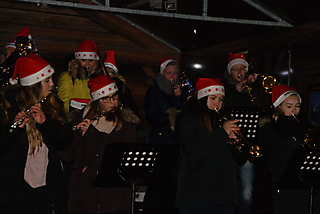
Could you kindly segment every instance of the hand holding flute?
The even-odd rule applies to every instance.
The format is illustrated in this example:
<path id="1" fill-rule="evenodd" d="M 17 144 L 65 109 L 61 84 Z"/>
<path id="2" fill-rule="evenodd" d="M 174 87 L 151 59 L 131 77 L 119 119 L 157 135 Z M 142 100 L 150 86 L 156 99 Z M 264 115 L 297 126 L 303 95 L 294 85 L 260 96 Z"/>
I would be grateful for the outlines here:
<path id="1" fill-rule="evenodd" d="M 29 110 L 19 112 L 16 116 L 14 120 L 14 122 L 11 126 L 11 128 L 15 128 L 19 127 L 22 128 L 26 125 L 29 120 L 29 117 L 32 116 L 36 123 L 42 124 L 46 119 L 46 117 L 44 113 L 41 108 L 41 104 L 40 103 L 36 103 L 28 109 Z"/>
<path id="2" fill-rule="evenodd" d="M 91 123 L 91 120 L 89 119 L 84 119 L 83 121 L 77 124 L 74 128 L 74 130 L 80 130 L 83 137 L 84 133 L 85 134 L 89 127 Z"/>
<path id="3" fill-rule="evenodd" d="M 82 132 L 82 136 L 84 135 L 93 121 L 97 120 L 102 117 L 122 107 L 123 105 L 121 104 L 116 107 L 106 112 L 91 119 L 85 119 L 81 122 L 77 124 L 77 125 L 73 127 L 73 130 L 80 130 Z"/>

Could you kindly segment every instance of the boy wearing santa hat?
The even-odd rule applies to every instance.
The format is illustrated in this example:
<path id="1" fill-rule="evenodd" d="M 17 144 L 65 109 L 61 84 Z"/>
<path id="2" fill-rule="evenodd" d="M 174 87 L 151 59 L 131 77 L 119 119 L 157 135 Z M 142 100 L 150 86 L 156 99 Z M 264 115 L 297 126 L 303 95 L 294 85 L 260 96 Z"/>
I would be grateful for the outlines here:
<path id="1" fill-rule="evenodd" d="M 249 68 L 249 64 L 246 59 L 243 53 L 234 54 L 230 52 L 228 55 L 227 68 L 224 74 L 224 78 L 223 82 L 225 87 L 225 91 L 226 95 L 224 101 L 225 105 L 230 111 L 234 110 L 241 111 L 245 109 L 254 109 L 259 111 L 269 108 L 270 104 L 265 104 L 266 100 L 264 96 L 259 88 L 257 80 L 257 74 L 248 74 Z M 252 210 L 252 194 L 253 188 L 254 170 L 254 166 L 252 162 L 247 161 L 247 163 L 239 167 L 239 201 L 238 214 L 251 214 Z"/>

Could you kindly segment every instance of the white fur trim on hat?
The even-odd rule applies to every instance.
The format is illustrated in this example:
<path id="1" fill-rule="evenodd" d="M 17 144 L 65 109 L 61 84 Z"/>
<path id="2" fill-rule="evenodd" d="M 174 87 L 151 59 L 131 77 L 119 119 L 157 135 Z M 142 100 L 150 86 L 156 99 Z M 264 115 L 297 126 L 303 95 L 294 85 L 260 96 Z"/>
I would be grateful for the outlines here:
<path id="1" fill-rule="evenodd" d="M 177 62 L 177 61 L 173 59 L 169 59 L 165 61 L 160 65 L 160 71 L 161 75 L 162 73 L 165 69 L 167 65 L 171 62 Z"/>
<path id="2" fill-rule="evenodd" d="M 92 100 L 94 101 L 104 97 L 108 96 L 108 95 L 118 91 L 118 89 L 115 83 L 114 82 L 110 84 L 102 88 L 101 88 L 98 90 L 91 93 Z"/>
<path id="3" fill-rule="evenodd" d="M 115 66 L 111 63 L 104 63 L 105 67 L 108 68 L 106 67 L 113 69 L 117 74 L 118 72 L 118 70 L 116 66 Z"/>
<path id="4" fill-rule="evenodd" d="M 220 94 L 225 95 L 224 86 L 220 86 L 214 85 L 215 86 L 210 86 L 205 88 L 198 91 L 197 95 L 197 99 L 200 99 L 206 96 L 216 94 Z"/>
<path id="5" fill-rule="evenodd" d="M 248 69 L 248 62 L 243 59 L 239 58 L 238 58 L 236 59 L 235 59 L 231 61 L 230 62 L 227 66 L 227 69 L 230 74 L 230 71 L 232 67 L 233 66 L 237 64 L 241 64 L 247 67 L 245 69 L 247 73 Z"/>
<path id="6" fill-rule="evenodd" d="M 72 99 L 71 98 L 70 105 L 70 106 L 79 110 L 82 110 L 87 104 L 88 103 L 79 102 Z"/>
<path id="7" fill-rule="evenodd" d="M 302 100 L 299 94 L 297 93 L 299 92 L 293 91 L 288 91 L 284 93 L 280 96 L 278 98 L 273 104 L 274 107 L 276 107 L 280 105 L 286 98 L 292 95 L 294 95 L 298 96 L 300 102 L 301 104 Z"/>
<path id="8" fill-rule="evenodd" d="M 53 74 L 54 73 L 54 69 L 50 66 L 52 65 L 48 65 L 36 73 L 33 74 L 26 77 L 20 79 L 20 82 L 22 86 L 30 86 L 43 80 L 47 78 Z"/>
<path id="9" fill-rule="evenodd" d="M 15 43 L 9 42 L 11 43 L 9 43 L 4 47 L 7 48 L 9 47 L 16 48 Z"/>
<path id="10" fill-rule="evenodd" d="M 97 53 L 95 52 L 75 52 L 75 59 L 86 59 L 99 60 L 99 57 Z"/>

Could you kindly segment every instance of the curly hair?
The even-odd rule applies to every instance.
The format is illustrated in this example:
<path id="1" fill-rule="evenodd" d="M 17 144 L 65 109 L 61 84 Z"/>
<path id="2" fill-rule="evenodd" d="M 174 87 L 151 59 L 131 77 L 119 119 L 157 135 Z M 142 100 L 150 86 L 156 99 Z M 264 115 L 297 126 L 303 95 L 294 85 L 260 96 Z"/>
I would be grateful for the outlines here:
<path id="1" fill-rule="evenodd" d="M 98 69 L 98 63 L 95 63 L 95 67 L 94 65 L 93 70 L 91 73 L 89 73 L 82 68 L 81 63 L 81 59 L 72 59 L 68 64 L 68 68 L 69 76 L 70 76 L 74 79 L 80 79 L 85 80 L 83 79 L 88 79 L 91 74 L 95 73 Z"/>

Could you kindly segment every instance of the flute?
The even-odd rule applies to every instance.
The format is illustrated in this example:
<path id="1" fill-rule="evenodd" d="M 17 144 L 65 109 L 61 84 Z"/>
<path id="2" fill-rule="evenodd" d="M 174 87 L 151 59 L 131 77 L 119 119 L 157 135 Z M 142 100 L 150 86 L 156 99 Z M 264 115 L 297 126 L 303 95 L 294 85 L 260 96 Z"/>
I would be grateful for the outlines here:
<path id="1" fill-rule="evenodd" d="M 22 124 L 22 123 L 26 118 L 27 117 L 23 117 L 19 119 L 14 122 L 11 126 L 12 129 L 14 129 L 18 127 L 18 126 Z M 28 115 L 32 114 L 31 113 L 31 109 L 34 105 L 38 104 L 36 103 L 35 104 L 34 103 L 31 107 L 24 112 Z M 46 99 L 48 97 L 43 98 L 40 102 L 37 103 L 43 103 Z"/>
<path id="2" fill-rule="evenodd" d="M 120 108 L 124 105 L 122 104 L 121 104 L 116 107 L 110 110 L 99 115 L 95 117 L 90 119 L 90 122 L 92 122 L 99 119 L 100 118 Z M 75 127 L 74 125 L 72 129 L 75 131 L 76 130 L 80 130 L 81 128 L 82 127 L 77 127 L 77 124 Z"/>

